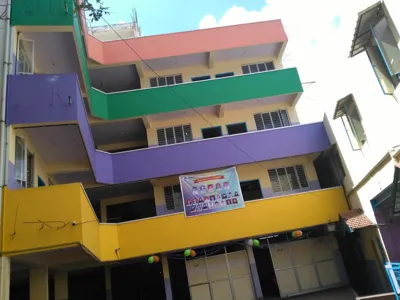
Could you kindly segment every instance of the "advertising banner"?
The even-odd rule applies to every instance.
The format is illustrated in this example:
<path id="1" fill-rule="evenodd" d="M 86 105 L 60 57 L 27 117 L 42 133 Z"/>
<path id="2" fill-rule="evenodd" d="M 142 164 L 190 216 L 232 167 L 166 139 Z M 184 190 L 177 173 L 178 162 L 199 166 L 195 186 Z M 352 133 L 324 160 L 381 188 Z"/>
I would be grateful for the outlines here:
<path id="1" fill-rule="evenodd" d="M 180 182 L 185 213 L 186 217 L 197 216 L 212 213 L 225 211 L 240 208 L 244 208 L 244 202 L 236 169 L 235 167 L 208 173 L 193 175 L 183 175 L 179 177 Z"/>

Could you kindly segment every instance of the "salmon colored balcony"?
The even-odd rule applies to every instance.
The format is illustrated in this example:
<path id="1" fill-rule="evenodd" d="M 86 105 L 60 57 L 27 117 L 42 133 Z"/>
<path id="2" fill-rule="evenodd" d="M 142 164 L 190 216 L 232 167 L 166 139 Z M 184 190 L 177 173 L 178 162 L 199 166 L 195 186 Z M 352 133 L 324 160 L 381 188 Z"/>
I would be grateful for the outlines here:
<path id="1" fill-rule="evenodd" d="M 16 190 L 6 190 L 4 195 L 2 255 L 24 257 L 25 260 L 46 261 L 64 258 L 64 263 L 70 249 L 83 249 L 86 256 L 99 261 L 110 261 L 126 259 L 210 244 L 266 235 L 273 233 L 318 225 L 338 221 L 339 212 L 347 210 L 347 204 L 342 188 L 334 188 L 247 202 L 245 208 L 197 217 L 187 218 L 181 213 L 116 224 L 100 224 L 81 184 L 68 184 L 45 187 Z M 193 228 L 207 228 L 211 224 L 225 224 L 213 228 L 213 230 L 193 230 Z M 74 261 L 80 259 L 75 252 Z M 230 226 L 227 231 L 225 226 Z"/>

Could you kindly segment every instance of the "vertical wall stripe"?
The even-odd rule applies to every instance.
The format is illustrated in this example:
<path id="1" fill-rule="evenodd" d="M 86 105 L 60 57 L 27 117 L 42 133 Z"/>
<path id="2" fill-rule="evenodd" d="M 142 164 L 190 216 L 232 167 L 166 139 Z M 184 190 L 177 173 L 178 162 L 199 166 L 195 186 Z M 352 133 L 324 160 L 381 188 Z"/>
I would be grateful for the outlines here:
<path id="1" fill-rule="evenodd" d="M 164 282 L 165 288 L 166 300 L 173 300 L 172 290 L 171 286 L 169 270 L 168 261 L 166 256 L 162 256 L 161 261 L 162 259 L 162 266 L 163 270 Z"/>
<path id="2" fill-rule="evenodd" d="M 253 249 L 252 247 L 247 246 L 246 248 L 249 260 L 253 283 L 256 294 L 256 298 L 259 299 L 263 299 L 263 296 L 260 282 L 254 256 Z"/>

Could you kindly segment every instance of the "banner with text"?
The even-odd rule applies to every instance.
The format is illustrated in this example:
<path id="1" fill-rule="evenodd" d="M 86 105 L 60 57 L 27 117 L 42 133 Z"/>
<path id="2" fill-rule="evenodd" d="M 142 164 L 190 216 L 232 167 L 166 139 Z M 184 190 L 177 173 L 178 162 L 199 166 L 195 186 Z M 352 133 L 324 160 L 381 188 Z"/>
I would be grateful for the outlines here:
<path id="1" fill-rule="evenodd" d="M 227 169 L 203 174 L 193 175 L 184 175 L 179 177 L 181 188 L 184 207 L 186 217 L 195 216 L 241 208 L 245 206 L 236 169 L 235 167 Z"/>

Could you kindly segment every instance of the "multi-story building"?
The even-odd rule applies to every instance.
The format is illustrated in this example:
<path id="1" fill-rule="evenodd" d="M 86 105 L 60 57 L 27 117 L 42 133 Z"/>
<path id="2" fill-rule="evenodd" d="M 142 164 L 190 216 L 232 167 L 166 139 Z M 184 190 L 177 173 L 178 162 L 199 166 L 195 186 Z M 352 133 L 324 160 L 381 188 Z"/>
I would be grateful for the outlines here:
<path id="1" fill-rule="evenodd" d="M 324 94 L 325 106 L 325 123 L 331 142 L 336 144 L 335 149 L 336 153 L 327 153 L 320 160 L 320 166 L 324 173 L 325 186 L 343 184 L 350 207 L 355 228 L 346 233 L 347 251 L 342 251 L 347 268 L 354 271 L 349 277 L 358 294 L 373 294 L 385 292 L 389 290 L 385 266 L 389 262 L 400 262 L 400 250 L 398 245 L 399 227 L 399 157 L 400 138 L 397 131 L 400 125 L 400 90 L 399 86 L 400 74 L 400 1 L 384 0 L 386 1 L 360 1 L 356 11 L 351 14 L 342 29 L 341 36 L 345 38 L 349 57 L 340 61 L 336 67 L 331 68 L 322 84 L 324 89 L 334 86 L 328 94 Z"/>
<path id="2" fill-rule="evenodd" d="M 288 39 L 280 20 L 219 28 L 102 42 L 87 33 L 85 19 L 74 13 L 73 0 L 37 2 L 18 0 L 7 11 L 12 25 L 5 30 L 7 86 L 6 128 L 1 150 L 5 157 L 6 180 L 2 201 L 2 238 L 1 299 L 8 299 L 6 286 L 10 285 L 10 299 L 44 300 L 49 299 L 184 299 L 245 300 L 297 295 L 348 284 L 347 275 L 334 233 L 340 214 L 348 209 L 342 186 L 321 188 L 313 160 L 330 145 L 323 123 L 300 124 L 294 107 L 303 90 L 296 68 L 283 68 L 281 58 Z M 231 186 L 240 185 L 233 196 L 222 194 L 222 205 L 242 208 L 191 216 L 188 212 L 204 203 L 209 211 L 216 211 L 219 194 L 211 194 L 209 199 L 189 199 L 182 193 L 179 180 L 208 173 L 215 174 L 228 168 L 232 175 Z"/>

